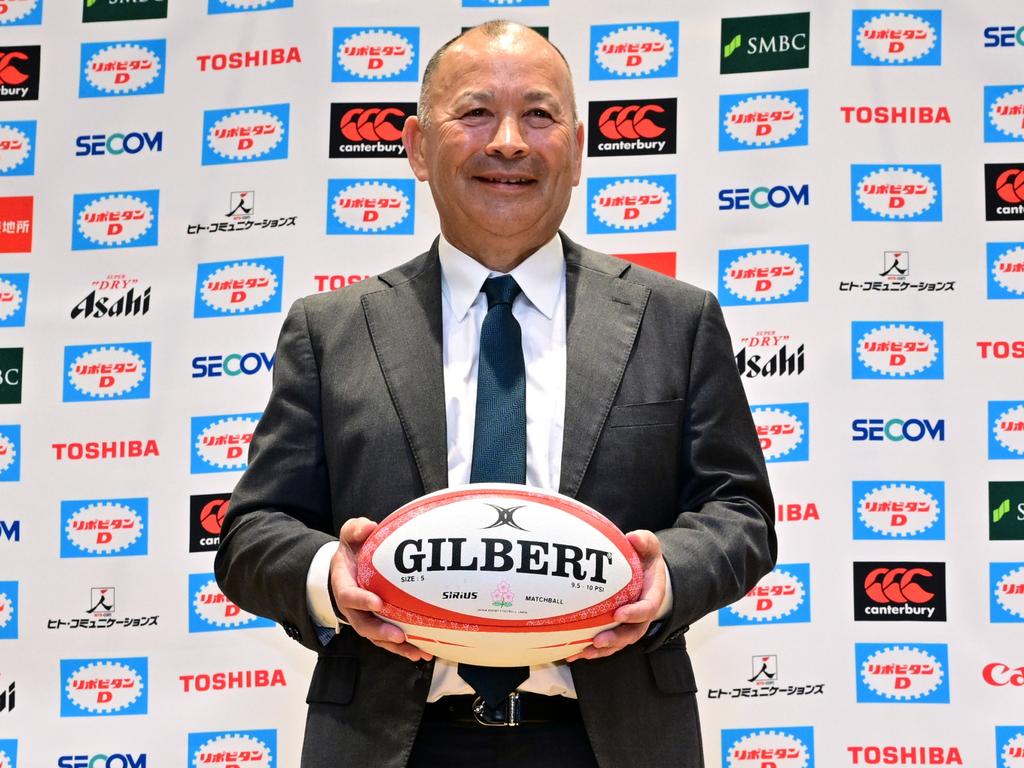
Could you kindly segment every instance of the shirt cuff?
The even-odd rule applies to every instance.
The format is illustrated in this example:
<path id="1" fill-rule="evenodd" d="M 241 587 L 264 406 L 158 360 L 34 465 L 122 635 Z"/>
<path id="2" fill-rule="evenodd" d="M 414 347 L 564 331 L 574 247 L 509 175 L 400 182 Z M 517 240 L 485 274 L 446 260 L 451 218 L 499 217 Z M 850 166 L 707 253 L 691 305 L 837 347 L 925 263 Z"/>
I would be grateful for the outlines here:
<path id="1" fill-rule="evenodd" d="M 328 542 L 318 550 L 311 562 L 307 573 L 306 590 L 308 612 L 314 624 L 322 628 L 328 629 L 335 633 L 340 630 L 340 622 L 334 612 L 328 587 L 331 560 L 338 546 L 337 542 Z"/>

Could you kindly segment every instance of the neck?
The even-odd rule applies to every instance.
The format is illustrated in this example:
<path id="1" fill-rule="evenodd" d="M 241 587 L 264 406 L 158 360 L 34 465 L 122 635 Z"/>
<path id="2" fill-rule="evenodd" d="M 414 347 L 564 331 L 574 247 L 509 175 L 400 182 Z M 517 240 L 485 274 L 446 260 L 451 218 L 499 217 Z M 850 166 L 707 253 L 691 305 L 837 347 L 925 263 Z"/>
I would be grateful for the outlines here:
<path id="1" fill-rule="evenodd" d="M 461 238 L 452 236 L 442 228 L 442 232 L 450 244 L 494 272 L 508 273 L 552 239 L 554 233 L 539 240 L 533 236 L 527 243 L 517 239 L 503 240 L 489 236 L 482 238 Z"/>

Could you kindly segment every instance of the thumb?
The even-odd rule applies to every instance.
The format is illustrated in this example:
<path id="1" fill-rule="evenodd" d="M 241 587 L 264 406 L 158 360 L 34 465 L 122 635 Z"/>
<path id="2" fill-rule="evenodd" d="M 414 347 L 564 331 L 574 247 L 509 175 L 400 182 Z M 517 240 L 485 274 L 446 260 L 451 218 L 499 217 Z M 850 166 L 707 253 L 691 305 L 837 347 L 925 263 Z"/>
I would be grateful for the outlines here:
<path id="1" fill-rule="evenodd" d="M 373 531 L 377 527 L 377 523 L 365 517 L 348 519 L 342 526 L 339 535 L 339 537 L 343 543 L 351 547 L 359 546 L 370 536 Z"/>
<path id="2" fill-rule="evenodd" d="M 647 564 L 661 557 L 661 547 L 660 542 L 657 538 L 651 531 L 641 529 L 627 533 L 626 537 L 642 561 Z"/>

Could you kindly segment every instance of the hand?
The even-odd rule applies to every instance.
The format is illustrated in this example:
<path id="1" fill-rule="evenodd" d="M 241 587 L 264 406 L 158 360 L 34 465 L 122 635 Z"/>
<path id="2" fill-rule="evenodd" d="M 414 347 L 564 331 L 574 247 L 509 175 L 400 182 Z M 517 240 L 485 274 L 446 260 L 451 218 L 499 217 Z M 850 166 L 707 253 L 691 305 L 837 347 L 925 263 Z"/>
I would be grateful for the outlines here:
<path id="1" fill-rule="evenodd" d="M 593 638 L 592 644 L 579 653 L 567 658 L 570 662 L 580 659 L 596 659 L 611 655 L 642 638 L 647 632 L 651 623 L 657 616 L 665 595 L 666 585 L 666 572 L 662 556 L 660 542 L 650 530 L 635 530 L 625 535 L 640 558 L 643 574 L 643 583 L 641 593 L 637 601 L 619 607 L 612 618 L 621 624 L 613 629 L 602 631 Z"/>
<path id="2" fill-rule="evenodd" d="M 359 634 L 379 647 L 414 661 L 430 660 L 432 655 L 408 643 L 404 632 L 395 625 L 377 618 L 372 613 L 383 609 L 383 601 L 374 593 L 359 587 L 356 580 L 356 567 L 361 546 L 376 527 L 376 523 L 366 518 L 354 518 L 346 521 L 340 531 L 338 548 L 331 560 L 329 586 L 339 610 L 348 624 Z"/>

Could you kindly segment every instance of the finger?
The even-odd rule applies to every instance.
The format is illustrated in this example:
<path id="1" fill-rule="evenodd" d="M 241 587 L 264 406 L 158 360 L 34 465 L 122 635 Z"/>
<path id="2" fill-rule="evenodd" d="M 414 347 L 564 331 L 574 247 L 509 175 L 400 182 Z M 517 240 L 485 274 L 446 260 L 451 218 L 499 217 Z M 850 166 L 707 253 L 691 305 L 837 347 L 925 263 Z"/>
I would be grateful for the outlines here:
<path id="1" fill-rule="evenodd" d="M 376 642 L 382 642 L 394 644 L 400 644 L 405 643 L 406 639 L 405 633 L 398 627 L 388 622 L 382 620 L 370 613 L 362 611 L 351 611 L 349 614 L 350 624 L 357 633 L 369 640 Z"/>
<path id="2" fill-rule="evenodd" d="M 635 642 L 641 638 L 647 630 L 649 623 L 642 624 L 626 624 L 600 633 L 593 638 L 591 646 L 599 650 L 608 649 L 617 650 Z"/>
<path id="3" fill-rule="evenodd" d="M 339 534 L 339 539 L 344 543 L 351 547 L 361 545 L 369 536 L 376 527 L 378 523 L 364 517 L 358 518 L 351 518 L 344 523 L 341 528 Z"/>
<path id="4" fill-rule="evenodd" d="M 642 623 L 653 621 L 656 617 L 661 604 L 664 590 L 660 589 L 656 595 L 653 590 L 638 601 L 620 606 L 613 615 L 614 621 L 632 626 Z"/>
<path id="5" fill-rule="evenodd" d="M 370 612 L 377 612 L 383 609 L 383 602 L 379 596 L 372 592 L 360 588 L 354 584 L 345 583 L 340 585 L 335 581 L 332 585 L 336 602 L 339 608 L 347 614 L 351 610 Z"/>
<path id="6" fill-rule="evenodd" d="M 646 568 L 654 561 L 661 557 L 661 547 L 660 542 L 654 534 L 650 531 L 641 529 L 627 533 L 626 537 L 637 553 Z"/>
<path id="7" fill-rule="evenodd" d="M 408 643 L 394 643 L 374 641 L 374 644 L 383 649 L 404 657 L 414 662 L 421 661 L 429 661 L 434 657 L 429 653 Z"/>

